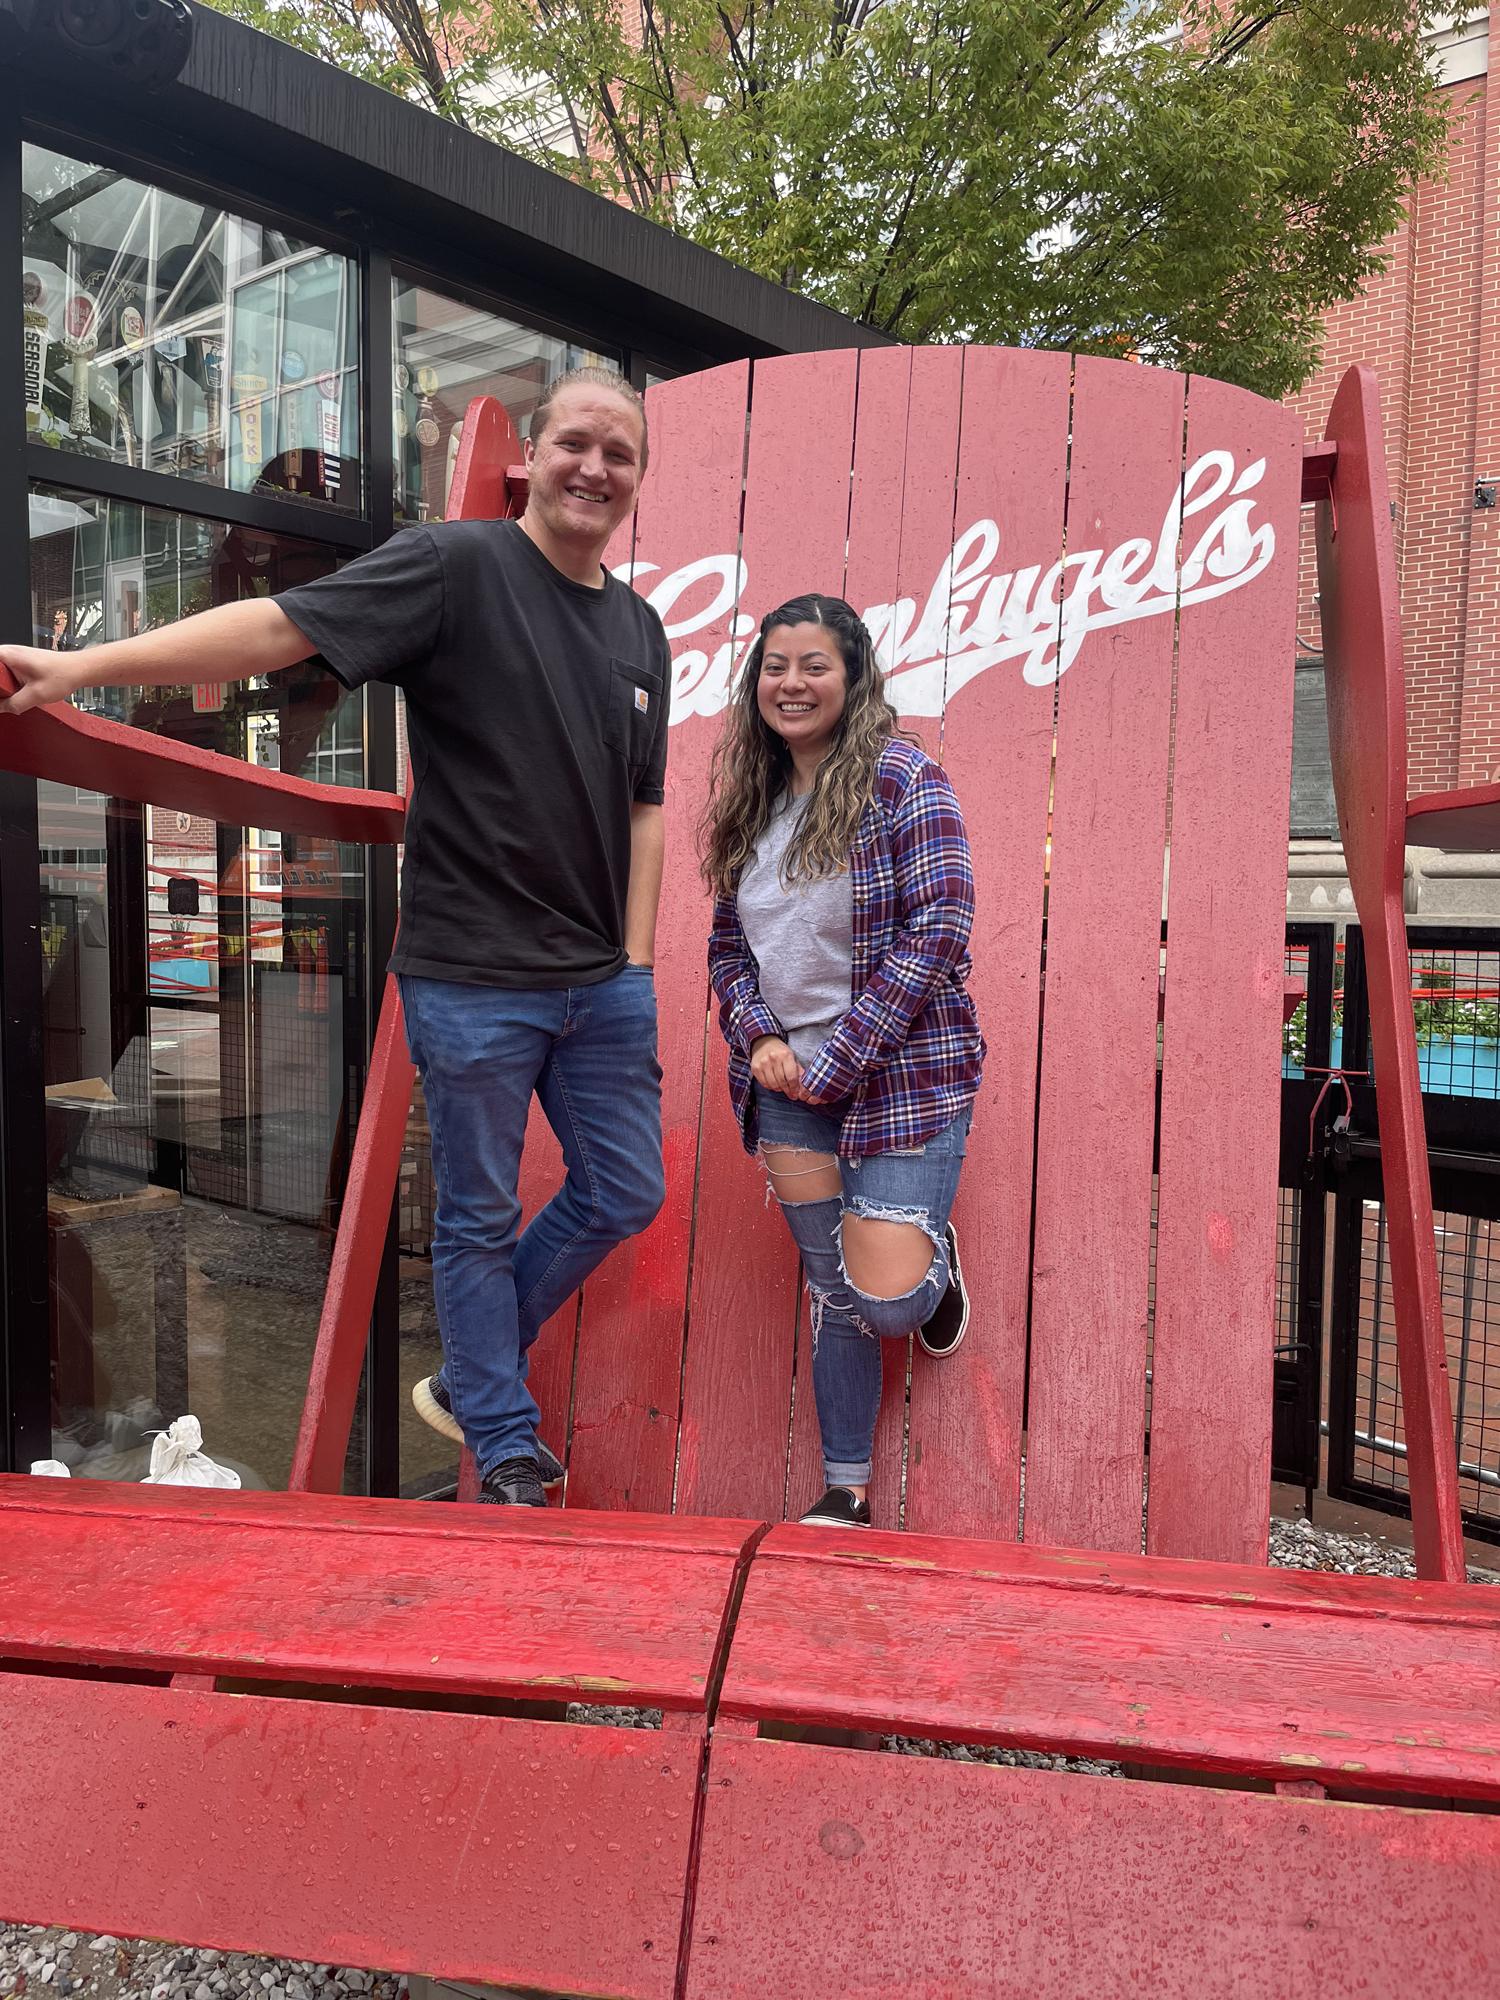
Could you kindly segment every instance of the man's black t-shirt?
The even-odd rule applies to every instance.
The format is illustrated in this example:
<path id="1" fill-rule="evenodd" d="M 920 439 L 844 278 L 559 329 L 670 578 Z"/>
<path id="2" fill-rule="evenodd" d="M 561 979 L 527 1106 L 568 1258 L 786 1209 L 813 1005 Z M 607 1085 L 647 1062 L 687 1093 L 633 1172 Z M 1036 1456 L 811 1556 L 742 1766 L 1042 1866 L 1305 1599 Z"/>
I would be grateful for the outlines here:
<path id="1" fill-rule="evenodd" d="M 579 585 L 555 570 L 516 522 L 458 522 L 410 528 L 338 572 L 283 592 L 276 601 L 347 688 L 386 679 L 404 690 L 414 779 L 403 870 L 401 926 L 391 964 L 394 971 L 459 982 L 528 988 L 597 983 L 621 969 L 633 802 L 663 802 L 671 669 L 660 619 L 629 586 L 608 575 L 602 591 Z"/>

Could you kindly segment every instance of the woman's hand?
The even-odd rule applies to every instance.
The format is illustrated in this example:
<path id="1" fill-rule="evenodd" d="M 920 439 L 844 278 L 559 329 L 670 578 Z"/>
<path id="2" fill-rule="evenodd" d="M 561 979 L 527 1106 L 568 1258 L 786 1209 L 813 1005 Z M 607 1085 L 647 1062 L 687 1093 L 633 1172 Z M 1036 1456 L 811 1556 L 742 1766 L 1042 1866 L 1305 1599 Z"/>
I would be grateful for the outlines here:
<path id="1" fill-rule="evenodd" d="M 783 1038 L 767 1034 L 758 1038 L 751 1044 L 750 1063 L 753 1079 L 760 1088 L 772 1090 L 794 1099 L 801 1098 L 801 1067 L 794 1053 Z"/>

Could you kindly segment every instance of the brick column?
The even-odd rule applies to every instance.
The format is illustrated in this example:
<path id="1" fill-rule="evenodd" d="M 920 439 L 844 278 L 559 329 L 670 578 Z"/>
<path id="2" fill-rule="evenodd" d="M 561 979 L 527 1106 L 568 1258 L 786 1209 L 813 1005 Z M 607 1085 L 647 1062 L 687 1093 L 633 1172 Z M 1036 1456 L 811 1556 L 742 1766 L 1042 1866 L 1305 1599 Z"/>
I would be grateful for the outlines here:
<path id="1" fill-rule="evenodd" d="M 1473 323 L 1475 348 L 1471 457 L 1463 493 L 1455 498 L 1465 514 L 1468 543 L 1468 571 L 1462 627 L 1462 691 L 1459 730 L 1458 783 L 1477 784 L 1500 780 L 1500 508 L 1480 512 L 1474 508 L 1475 480 L 1500 480 L 1500 109 L 1481 101 L 1470 109 L 1476 127 L 1471 141 L 1481 163 L 1477 193 L 1477 281 Z M 1490 62 L 1500 48 L 1500 0 L 1490 0 Z"/>

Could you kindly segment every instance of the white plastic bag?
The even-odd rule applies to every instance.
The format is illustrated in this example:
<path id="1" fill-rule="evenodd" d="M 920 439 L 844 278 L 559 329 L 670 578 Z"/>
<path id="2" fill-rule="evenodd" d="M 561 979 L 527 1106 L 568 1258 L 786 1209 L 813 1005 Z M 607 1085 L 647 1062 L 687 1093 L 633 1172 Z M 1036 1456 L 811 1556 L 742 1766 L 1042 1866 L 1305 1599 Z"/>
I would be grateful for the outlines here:
<path id="1" fill-rule="evenodd" d="M 71 1477 L 69 1466 L 57 1459 L 45 1459 L 32 1462 L 29 1472 L 34 1476 Z"/>
<path id="2" fill-rule="evenodd" d="M 242 1482 L 238 1473 L 213 1461 L 201 1452 L 202 1434 L 198 1419 L 187 1414 L 175 1421 L 167 1431 L 155 1434 L 151 1450 L 150 1469 L 142 1483 L 152 1483 L 202 1487 L 239 1488 Z"/>

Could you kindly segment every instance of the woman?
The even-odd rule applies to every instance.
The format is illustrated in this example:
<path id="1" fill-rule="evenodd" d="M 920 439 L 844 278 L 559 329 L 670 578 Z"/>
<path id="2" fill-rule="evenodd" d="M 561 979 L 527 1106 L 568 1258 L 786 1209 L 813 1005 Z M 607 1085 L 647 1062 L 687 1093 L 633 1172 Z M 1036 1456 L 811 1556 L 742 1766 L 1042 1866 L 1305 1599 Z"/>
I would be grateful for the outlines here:
<path id="1" fill-rule="evenodd" d="M 809 594 L 782 605 L 764 620 L 741 676 L 717 750 L 703 828 L 704 876 L 716 898 L 708 961 L 729 1051 L 730 1093 L 748 1151 L 760 1155 L 802 1259 L 812 1303 L 813 1373 L 827 1488 L 804 1522 L 868 1526 L 868 1490 L 882 1376 L 879 1338 L 916 1334 L 929 1354 L 949 1355 L 965 1334 L 969 1309 L 950 1220 L 985 1049 L 966 985 L 973 877 L 962 815 L 947 776 L 898 726 L 866 628 L 844 601 Z"/>

